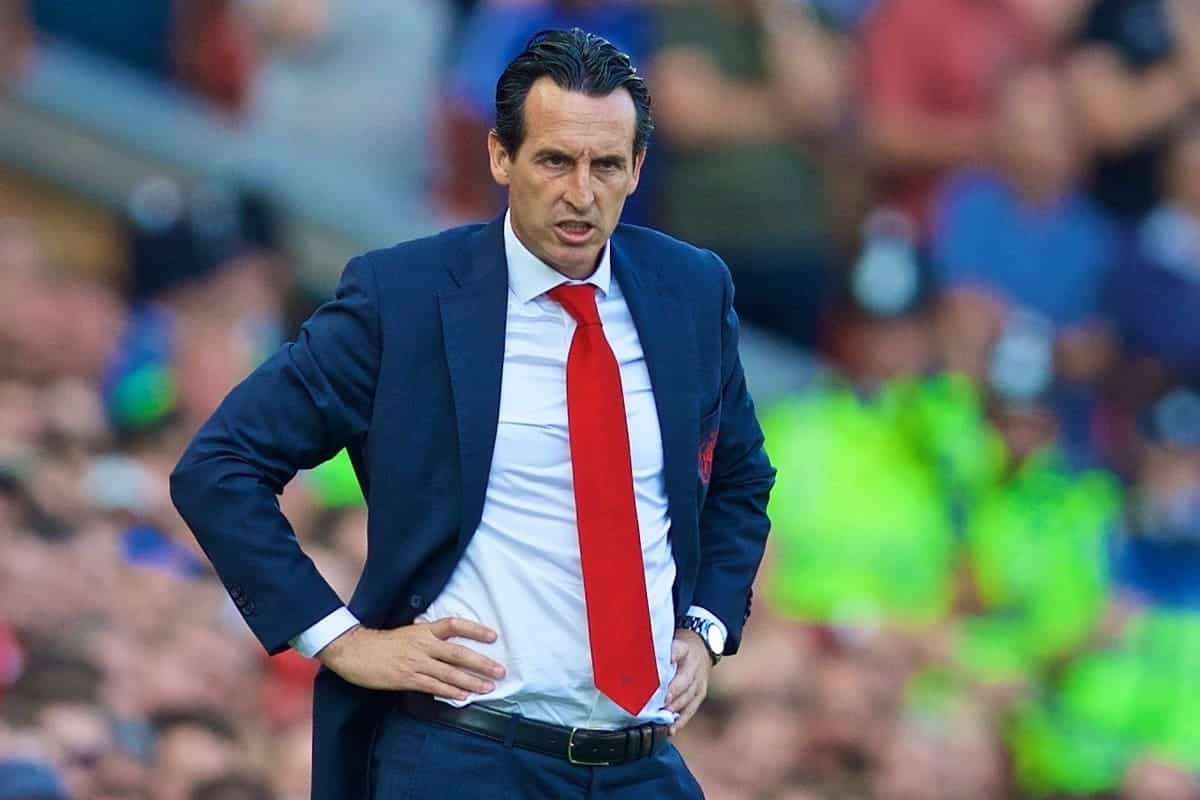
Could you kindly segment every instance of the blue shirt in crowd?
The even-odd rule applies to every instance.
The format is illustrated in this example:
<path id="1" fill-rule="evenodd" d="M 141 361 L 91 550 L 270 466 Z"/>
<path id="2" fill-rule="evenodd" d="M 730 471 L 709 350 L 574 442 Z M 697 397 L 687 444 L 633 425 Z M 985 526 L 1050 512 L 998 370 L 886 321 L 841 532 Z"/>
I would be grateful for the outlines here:
<path id="1" fill-rule="evenodd" d="M 1150 214 L 1138 230 L 1133 256 L 1124 260 L 1113 275 L 1109 296 L 1109 305 L 1125 348 L 1132 353 L 1156 359 L 1171 369 L 1188 372 L 1200 369 L 1200 325 L 1195 320 L 1200 305 L 1200 221 L 1179 210 L 1165 205 Z"/>
<path id="2" fill-rule="evenodd" d="M 1143 601 L 1156 606 L 1179 609 L 1200 610 L 1200 582 L 1196 579 L 1200 566 L 1200 541 L 1156 539 L 1152 537 L 1131 535 L 1122 532 L 1113 537 L 1110 558 L 1115 582 L 1120 587 L 1140 597 Z"/>
<path id="3" fill-rule="evenodd" d="M 997 174 L 982 170 L 969 170 L 954 177 L 942 190 L 935 207 L 932 254 L 945 287 L 975 287 L 996 295 L 1004 301 L 1039 312 L 1058 325 L 1081 325 L 1100 313 L 1105 282 L 1115 254 L 1117 238 L 1113 226 L 1082 192 L 1068 194 L 1051 207 L 1035 208 L 1023 202 L 1012 186 Z"/>

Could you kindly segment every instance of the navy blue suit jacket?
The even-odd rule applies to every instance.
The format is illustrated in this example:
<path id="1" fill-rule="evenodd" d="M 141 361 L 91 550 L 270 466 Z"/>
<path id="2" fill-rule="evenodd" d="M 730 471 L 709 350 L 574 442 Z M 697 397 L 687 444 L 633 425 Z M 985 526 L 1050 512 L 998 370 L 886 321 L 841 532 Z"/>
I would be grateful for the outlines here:
<path id="1" fill-rule="evenodd" d="M 507 273 L 501 217 L 489 224 L 462 227 L 355 258 L 346 267 L 334 299 L 317 310 L 298 335 L 233 390 L 192 441 L 171 476 L 171 495 L 251 629 L 270 653 L 284 651 L 289 641 L 342 604 L 305 555 L 276 499 L 298 469 L 313 467 L 346 447 L 369 507 L 369 557 L 348 606 L 367 627 L 388 628 L 408 624 L 439 595 L 480 521 L 497 428 L 506 318 Z M 727 652 L 737 651 L 768 529 L 765 507 L 774 478 L 740 365 L 730 274 L 718 257 L 653 231 L 622 224 L 611 238 L 613 272 L 624 293 L 644 349 L 661 428 L 672 547 L 678 571 L 673 594 L 677 615 L 696 603 L 717 615 L 729 629 Z M 315 685 L 313 794 L 323 800 L 364 799 L 371 739 L 386 703 L 386 695 L 350 684 L 323 668 Z"/>

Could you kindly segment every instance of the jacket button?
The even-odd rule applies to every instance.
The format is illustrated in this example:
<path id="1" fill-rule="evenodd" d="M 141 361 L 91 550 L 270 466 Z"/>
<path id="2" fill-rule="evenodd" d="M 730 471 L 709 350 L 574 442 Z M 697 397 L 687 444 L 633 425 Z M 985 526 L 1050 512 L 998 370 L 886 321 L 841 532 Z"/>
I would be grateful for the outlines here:
<path id="1" fill-rule="evenodd" d="M 419 594 L 412 594 L 409 599 L 409 604 L 411 608 L 417 609 L 421 607 L 423 603 L 423 597 Z"/>

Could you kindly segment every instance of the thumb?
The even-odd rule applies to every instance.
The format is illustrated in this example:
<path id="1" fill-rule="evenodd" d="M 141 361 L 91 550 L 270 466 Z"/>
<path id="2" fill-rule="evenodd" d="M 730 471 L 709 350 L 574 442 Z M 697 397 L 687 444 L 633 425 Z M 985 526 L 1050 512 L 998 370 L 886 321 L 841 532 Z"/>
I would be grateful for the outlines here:
<path id="1" fill-rule="evenodd" d="M 676 639 L 672 641 L 671 656 L 671 662 L 675 664 L 679 663 L 685 656 L 687 652 L 687 648 L 684 642 Z"/>

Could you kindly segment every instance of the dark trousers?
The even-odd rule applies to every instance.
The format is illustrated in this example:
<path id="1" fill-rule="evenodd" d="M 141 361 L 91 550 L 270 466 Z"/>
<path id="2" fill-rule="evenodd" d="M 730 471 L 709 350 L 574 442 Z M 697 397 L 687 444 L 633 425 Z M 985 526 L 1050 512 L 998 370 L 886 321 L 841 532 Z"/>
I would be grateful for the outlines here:
<path id="1" fill-rule="evenodd" d="M 588 767 L 407 716 L 399 711 L 389 712 L 373 747 L 371 800 L 628 800 L 702 800 L 704 794 L 674 746 L 669 743 L 655 755 L 620 766 Z"/>

